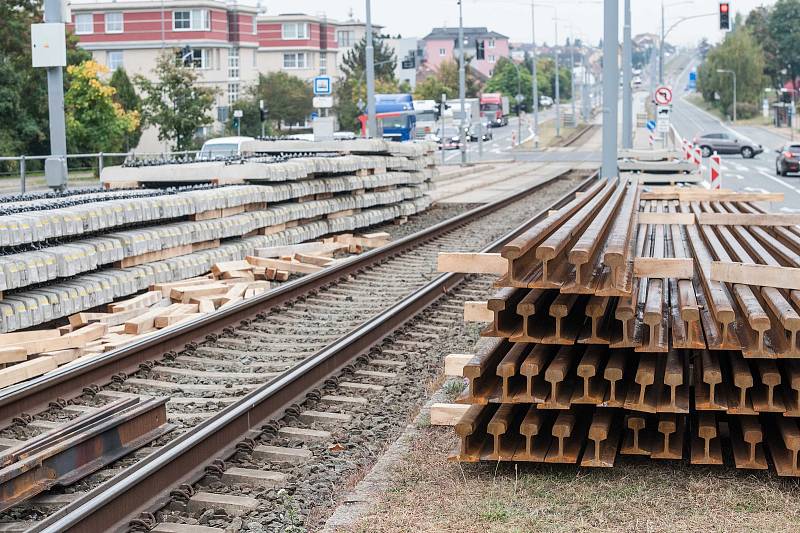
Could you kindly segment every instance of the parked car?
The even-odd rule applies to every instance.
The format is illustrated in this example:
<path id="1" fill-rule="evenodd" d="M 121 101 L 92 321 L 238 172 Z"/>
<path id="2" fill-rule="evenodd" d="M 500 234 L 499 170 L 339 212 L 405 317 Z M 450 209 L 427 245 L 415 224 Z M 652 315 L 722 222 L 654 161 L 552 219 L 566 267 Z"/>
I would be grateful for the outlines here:
<path id="1" fill-rule="evenodd" d="M 244 143 L 255 140 L 254 138 L 242 136 L 240 137 L 224 137 L 206 140 L 196 158 L 199 161 L 207 161 L 222 160 L 243 155 L 242 146 Z"/>
<path id="2" fill-rule="evenodd" d="M 445 127 L 443 133 L 441 129 L 437 131 L 435 139 L 439 146 L 439 150 L 452 150 L 461 148 L 459 129 L 455 127 Z"/>
<path id="3" fill-rule="evenodd" d="M 715 151 L 719 154 L 741 154 L 743 158 L 752 158 L 764 151 L 762 146 L 740 136 L 730 133 L 707 133 L 693 139 L 693 143 L 701 148 L 703 157 L 710 157 Z"/>
<path id="4" fill-rule="evenodd" d="M 791 172 L 793 173 L 800 172 L 800 144 L 789 144 L 775 151 L 779 154 L 776 159 L 776 173 L 780 176 L 784 176 Z"/>
<path id="5" fill-rule="evenodd" d="M 540 95 L 539 100 L 540 109 L 541 108 L 548 108 L 554 105 L 554 101 L 552 97 L 545 95 Z"/>
<path id="6" fill-rule="evenodd" d="M 488 141 L 493 139 L 493 134 L 488 121 L 483 121 L 481 128 L 481 136 L 483 141 Z M 472 124 L 467 133 L 467 137 L 470 142 L 478 142 L 478 129 L 477 124 Z"/>

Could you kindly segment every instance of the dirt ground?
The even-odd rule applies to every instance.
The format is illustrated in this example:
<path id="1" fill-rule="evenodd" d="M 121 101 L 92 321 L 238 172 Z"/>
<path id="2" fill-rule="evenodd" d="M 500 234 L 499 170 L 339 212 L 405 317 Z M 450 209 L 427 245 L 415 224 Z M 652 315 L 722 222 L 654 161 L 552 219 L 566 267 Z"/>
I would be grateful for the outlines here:
<path id="1" fill-rule="evenodd" d="M 727 467 L 712 468 L 693 466 L 685 462 L 659 462 L 630 458 L 618 458 L 614 469 L 582 469 L 567 465 L 459 464 L 448 462 L 446 458 L 457 444 L 452 428 L 424 427 L 405 460 L 395 468 L 390 489 L 381 499 L 370 514 L 342 533 L 427 532 L 476 533 L 480 532 L 603 531 L 800 531 L 800 480 L 779 478 L 771 473 L 737 471 Z"/>

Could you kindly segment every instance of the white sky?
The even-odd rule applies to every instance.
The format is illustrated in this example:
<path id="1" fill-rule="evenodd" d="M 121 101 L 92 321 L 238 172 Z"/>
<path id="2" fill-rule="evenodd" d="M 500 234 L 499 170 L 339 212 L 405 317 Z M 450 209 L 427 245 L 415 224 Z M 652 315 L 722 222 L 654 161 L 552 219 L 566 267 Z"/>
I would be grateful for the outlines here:
<path id="1" fill-rule="evenodd" d="M 385 26 L 385 31 L 393 35 L 399 33 L 406 37 L 423 37 L 435 26 L 458 26 L 457 0 L 372 0 L 373 22 Z M 553 43 L 554 37 L 554 6 L 558 6 L 560 43 L 572 33 L 595 44 L 602 36 L 603 0 L 536 0 L 536 33 L 537 42 Z M 510 37 L 512 41 L 531 41 L 530 0 L 464 0 L 464 25 L 469 26 L 486 26 Z M 667 28 L 682 17 L 706 14 L 714 15 L 686 21 L 675 28 L 668 38 L 670 42 L 682 44 L 696 44 L 703 35 L 713 43 L 721 38 L 716 14 L 720 0 L 665 0 Z M 326 14 L 332 19 L 346 20 L 351 8 L 356 18 L 363 20 L 365 16 L 365 0 L 260 0 L 270 14 L 301 12 L 311 14 Z M 658 33 L 661 1 L 656 0 L 632 0 L 632 33 Z M 773 4 L 776 0 L 731 0 L 733 12 L 741 12 L 744 16 L 754 7 Z M 112 3 L 114 0 L 66 0 L 67 3 L 98 2 Z M 242 4 L 255 5 L 258 0 L 238 0 Z M 619 0 L 621 21 L 623 0 Z"/>

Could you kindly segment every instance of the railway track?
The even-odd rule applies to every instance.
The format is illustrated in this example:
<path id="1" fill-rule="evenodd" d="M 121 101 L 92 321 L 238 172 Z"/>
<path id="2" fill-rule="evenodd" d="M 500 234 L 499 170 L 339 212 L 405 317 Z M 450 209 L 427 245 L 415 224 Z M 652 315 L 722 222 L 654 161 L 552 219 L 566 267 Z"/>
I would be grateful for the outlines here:
<path id="1" fill-rule="evenodd" d="M 253 473 L 267 471 L 260 467 L 230 472 L 214 459 L 229 456 L 243 438 L 270 437 L 267 459 L 280 464 L 294 459 L 289 444 L 327 437 L 314 428 L 351 421 L 353 401 L 378 392 L 410 362 L 387 357 L 361 361 L 360 369 L 346 368 L 348 379 L 328 381 L 326 394 L 310 396 L 312 401 L 329 408 L 324 410 L 290 407 L 436 299 L 459 277 L 435 278 L 435 255 L 442 250 L 484 249 L 488 240 L 521 223 L 564 192 L 567 199 L 577 180 L 560 180 L 539 184 L 522 196 L 484 206 L 338 266 L 282 286 L 278 290 L 169 333 L 108 354 L 102 358 L 17 387 L 0 396 L 0 419 L 13 422 L 0 432 L 6 446 L 35 437 L 48 429 L 65 424 L 110 402 L 143 397 L 169 397 L 167 408 L 168 421 L 177 427 L 145 449 L 116 462 L 63 491 L 51 491 L 5 511 L 0 531 L 28 530 L 45 531 L 124 529 L 139 512 L 159 507 L 173 497 L 193 508 L 203 503 L 186 487 L 170 495 L 168 489 L 211 475 L 221 480 L 273 488 L 289 478 L 286 472 L 271 472 L 272 479 L 262 479 Z M 286 413 L 301 426 L 267 426 L 266 432 L 254 429 Z M 444 325 L 420 324 L 421 329 L 435 335 Z M 243 448 L 252 456 L 258 445 L 246 440 Z M 450 319 L 461 319 L 455 305 L 449 311 Z M 153 527 L 153 520 L 135 527 Z"/>

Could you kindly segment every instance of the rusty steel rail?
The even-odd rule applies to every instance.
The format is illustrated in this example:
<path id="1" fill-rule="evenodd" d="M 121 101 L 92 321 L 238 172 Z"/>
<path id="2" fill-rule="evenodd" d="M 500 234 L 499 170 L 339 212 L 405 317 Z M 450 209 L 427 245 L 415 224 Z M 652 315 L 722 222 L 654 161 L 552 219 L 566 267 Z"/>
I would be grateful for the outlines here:
<path id="1" fill-rule="evenodd" d="M 221 311 L 201 317 L 169 330 L 82 363 L 61 368 L 46 375 L 7 388 L 0 392 L 0 423 L 7 424 L 21 413 L 43 410 L 56 398 L 69 398 L 81 394 L 83 389 L 92 385 L 109 383 L 114 375 L 135 372 L 141 363 L 161 357 L 164 353 L 181 350 L 187 344 L 215 333 L 254 315 L 269 310 L 351 274 L 404 252 L 481 217 L 496 211 L 540 189 L 553 181 L 570 173 L 566 171 L 545 182 L 539 183 L 521 192 L 481 206 L 428 228 L 320 271 L 303 277 Z"/>
<path id="2" fill-rule="evenodd" d="M 229 456 L 235 449 L 236 443 L 264 422 L 281 416 L 286 408 L 299 401 L 311 390 L 413 318 L 465 278 L 464 274 L 442 274 L 417 291 L 268 383 L 255 390 L 215 416 L 174 440 L 139 463 L 38 524 L 32 531 L 60 532 L 71 531 L 107 531 L 124 530 L 130 521 L 139 514 L 165 505 L 169 499 L 169 491 L 176 485 L 193 482 L 201 478 L 205 467 L 217 458 Z M 547 209 L 543 210 L 524 224 L 486 247 L 484 252 L 495 252 L 511 239 L 546 217 L 550 210 L 567 204 L 575 194 L 597 179 L 595 174 L 582 182 Z M 410 236 L 402 241 L 420 242 Z"/>
<path id="3" fill-rule="evenodd" d="M 113 402 L 94 412 L 79 417 L 62 428 L 56 428 L 4 452 L 0 457 L 0 512 L 26 500 L 56 485 L 69 485 L 174 429 L 173 425 L 167 423 L 166 406 L 167 398 L 151 398 L 142 401 L 138 397 Z"/>

